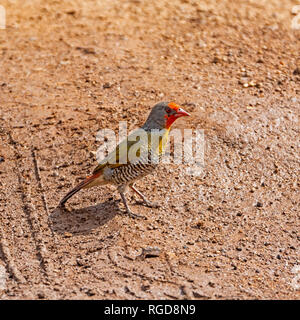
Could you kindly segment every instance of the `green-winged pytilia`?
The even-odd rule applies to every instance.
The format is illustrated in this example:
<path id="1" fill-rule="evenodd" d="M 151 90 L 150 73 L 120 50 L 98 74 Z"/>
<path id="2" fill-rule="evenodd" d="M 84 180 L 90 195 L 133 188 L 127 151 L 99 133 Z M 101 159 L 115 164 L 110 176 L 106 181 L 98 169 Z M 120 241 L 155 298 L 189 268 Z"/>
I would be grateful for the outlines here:
<path id="1" fill-rule="evenodd" d="M 62 207 L 67 200 L 80 190 L 100 185 L 112 184 L 117 186 L 119 192 L 128 214 L 133 217 L 140 217 L 130 210 L 125 196 L 128 186 L 141 197 L 145 205 L 152 207 L 157 207 L 158 205 L 150 202 L 140 191 L 136 189 L 134 183 L 138 180 L 152 172 L 157 166 L 162 155 L 163 155 L 171 126 L 175 120 L 183 116 L 189 116 L 189 114 L 178 105 L 172 102 L 162 102 L 155 105 L 152 109 L 146 121 L 143 126 L 132 133 L 124 140 L 107 156 L 103 159 L 95 169 L 92 174 L 80 183 L 73 189 L 59 202 Z"/>

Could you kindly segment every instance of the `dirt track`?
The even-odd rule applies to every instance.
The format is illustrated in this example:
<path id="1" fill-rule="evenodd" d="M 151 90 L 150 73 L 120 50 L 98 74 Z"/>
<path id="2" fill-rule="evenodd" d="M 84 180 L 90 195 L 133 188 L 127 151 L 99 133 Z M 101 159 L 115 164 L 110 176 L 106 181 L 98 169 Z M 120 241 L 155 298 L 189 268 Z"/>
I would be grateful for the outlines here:
<path id="1" fill-rule="evenodd" d="M 0 274 L 0 299 L 299 299 L 300 260 L 299 255 L 299 178 L 300 32 L 291 28 L 292 8 L 299 2 L 286 0 L 250 1 L 196 1 L 128 1 L 46 1 L 4 1 L 7 14 L 7 28 L 0 31 Z M 68 190 L 93 170 L 97 163 L 93 153 L 99 146 L 95 135 L 102 128 L 118 129 L 118 121 L 128 120 L 130 130 L 143 123 L 152 105 L 161 100 L 175 101 L 192 114 L 188 121 L 181 119 L 174 127 L 201 128 L 205 130 L 205 169 L 200 177 L 185 176 L 183 166 L 165 165 L 155 174 L 137 184 L 151 199 L 162 203 L 162 209 L 152 209 L 132 204 L 133 210 L 145 216 L 148 220 L 134 220 L 123 214 L 124 209 L 113 187 L 103 187 L 81 192 L 68 203 L 69 212 L 63 212 L 55 206 Z M 159 257 L 139 257 L 146 247 L 159 247 Z"/>

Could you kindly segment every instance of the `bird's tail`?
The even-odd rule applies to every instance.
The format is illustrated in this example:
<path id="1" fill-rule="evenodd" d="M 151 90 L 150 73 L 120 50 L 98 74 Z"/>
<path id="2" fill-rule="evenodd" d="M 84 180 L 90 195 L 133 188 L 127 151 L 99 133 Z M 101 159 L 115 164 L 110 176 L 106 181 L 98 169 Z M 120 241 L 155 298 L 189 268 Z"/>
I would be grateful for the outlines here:
<path id="1" fill-rule="evenodd" d="M 98 173 L 88 177 L 80 183 L 65 195 L 65 197 L 60 201 L 59 206 L 63 206 L 68 199 L 69 199 L 79 191 L 84 188 L 88 188 L 93 186 L 103 184 L 101 181 L 96 181 L 97 178 L 99 178 L 100 174 Z"/>

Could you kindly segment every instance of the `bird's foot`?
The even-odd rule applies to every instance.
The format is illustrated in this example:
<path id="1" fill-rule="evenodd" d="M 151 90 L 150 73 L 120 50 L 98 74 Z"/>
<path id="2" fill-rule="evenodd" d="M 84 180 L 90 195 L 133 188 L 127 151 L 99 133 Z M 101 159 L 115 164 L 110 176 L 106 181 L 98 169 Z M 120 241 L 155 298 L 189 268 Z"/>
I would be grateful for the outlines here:
<path id="1" fill-rule="evenodd" d="M 160 206 L 160 204 L 156 202 L 152 202 L 148 200 L 144 200 L 142 201 L 136 201 L 137 204 L 144 205 L 151 208 L 159 208 Z"/>
<path id="2" fill-rule="evenodd" d="M 138 219 L 142 219 L 146 220 L 147 218 L 141 215 L 136 214 L 131 211 L 132 210 L 127 210 L 126 212 L 131 218 Z"/>
<path id="3" fill-rule="evenodd" d="M 160 204 L 156 202 L 152 202 L 148 201 L 147 203 L 147 207 L 148 206 L 152 208 L 159 208 L 161 205 Z"/>

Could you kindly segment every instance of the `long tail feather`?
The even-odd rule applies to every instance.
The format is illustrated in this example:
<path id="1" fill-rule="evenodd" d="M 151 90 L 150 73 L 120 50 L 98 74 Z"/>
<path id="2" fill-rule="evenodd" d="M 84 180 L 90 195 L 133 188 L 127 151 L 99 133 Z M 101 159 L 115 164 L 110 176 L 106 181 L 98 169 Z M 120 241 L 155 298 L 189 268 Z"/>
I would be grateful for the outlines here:
<path id="1" fill-rule="evenodd" d="M 82 189 L 88 187 L 95 179 L 99 177 L 99 174 L 96 174 L 86 178 L 85 180 L 80 183 L 65 195 L 65 197 L 60 201 L 59 206 L 63 206 L 67 200 L 68 200 L 75 194 Z"/>

